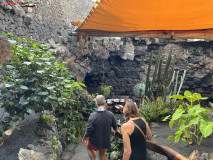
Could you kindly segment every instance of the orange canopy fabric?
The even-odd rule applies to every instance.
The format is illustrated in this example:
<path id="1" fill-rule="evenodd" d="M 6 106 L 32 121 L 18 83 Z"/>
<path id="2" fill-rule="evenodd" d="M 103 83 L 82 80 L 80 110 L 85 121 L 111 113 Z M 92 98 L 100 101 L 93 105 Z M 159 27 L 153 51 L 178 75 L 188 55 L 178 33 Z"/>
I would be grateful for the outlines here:
<path id="1" fill-rule="evenodd" d="M 93 30 L 97 31 L 120 32 L 145 31 L 152 30 L 190 30 L 213 29 L 213 0 L 101 0 L 98 4 L 96 4 L 86 19 L 82 24 L 76 31 L 78 32 L 83 31 Z"/>

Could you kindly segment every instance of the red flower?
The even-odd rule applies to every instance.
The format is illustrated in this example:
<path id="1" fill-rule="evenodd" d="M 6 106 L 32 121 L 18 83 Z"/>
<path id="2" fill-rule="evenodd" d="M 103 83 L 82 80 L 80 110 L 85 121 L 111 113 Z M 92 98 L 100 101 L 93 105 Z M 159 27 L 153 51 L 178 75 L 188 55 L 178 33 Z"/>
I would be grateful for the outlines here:
<path id="1" fill-rule="evenodd" d="M 93 97 L 90 97 L 90 100 L 93 100 Z"/>

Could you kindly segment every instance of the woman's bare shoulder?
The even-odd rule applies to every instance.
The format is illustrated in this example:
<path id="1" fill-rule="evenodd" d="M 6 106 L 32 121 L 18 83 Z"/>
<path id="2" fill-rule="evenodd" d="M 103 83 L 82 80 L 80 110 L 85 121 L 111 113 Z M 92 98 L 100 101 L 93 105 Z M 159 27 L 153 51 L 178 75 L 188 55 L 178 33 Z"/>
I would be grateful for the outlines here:
<path id="1" fill-rule="evenodd" d="M 123 124 L 122 125 L 121 127 L 125 129 L 134 128 L 133 124 L 129 123 L 131 122 L 127 122 Z"/>

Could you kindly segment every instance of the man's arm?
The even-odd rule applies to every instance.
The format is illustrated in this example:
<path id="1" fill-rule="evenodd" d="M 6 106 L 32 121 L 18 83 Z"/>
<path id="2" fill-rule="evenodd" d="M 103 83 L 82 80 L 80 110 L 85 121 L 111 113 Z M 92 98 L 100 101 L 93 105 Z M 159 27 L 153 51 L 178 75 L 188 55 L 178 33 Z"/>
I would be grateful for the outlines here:
<path id="1" fill-rule="evenodd" d="M 86 131 L 82 140 L 82 143 L 85 143 L 86 145 L 87 141 L 87 137 L 91 137 L 90 136 L 94 130 L 94 126 L 93 122 L 94 116 L 93 114 L 90 114 L 87 124 Z"/>
<path id="2" fill-rule="evenodd" d="M 118 130 L 116 121 L 114 116 L 112 112 L 113 118 L 112 125 L 114 136 L 116 132 L 120 133 L 120 131 Z"/>

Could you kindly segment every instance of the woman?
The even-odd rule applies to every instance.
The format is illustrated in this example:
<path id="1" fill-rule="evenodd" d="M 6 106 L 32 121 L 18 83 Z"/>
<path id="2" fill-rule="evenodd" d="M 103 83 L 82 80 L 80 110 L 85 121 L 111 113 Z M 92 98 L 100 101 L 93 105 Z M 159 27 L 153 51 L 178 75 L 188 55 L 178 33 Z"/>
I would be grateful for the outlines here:
<path id="1" fill-rule="evenodd" d="M 121 130 L 123 139 L 124 151 L 123 156 L 123 160 L 146 160 L 146 139 L 151 137 L 152 135 L 151 131 L 146 121 L 141 117 L 139 117 L 139 111 L 137 105 L 132 101 L 127 101 L 124 108 L 123 112 L 124 114 L 124 118 L 128 120 L 129 121 L 125 123 L 121 126 Z M 141 132 L 140 129 L 142 130 L 144 134 L 144 136 Z M 136 125 L 140 128 L 139 130 L 136 126 Z"/>

